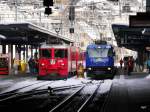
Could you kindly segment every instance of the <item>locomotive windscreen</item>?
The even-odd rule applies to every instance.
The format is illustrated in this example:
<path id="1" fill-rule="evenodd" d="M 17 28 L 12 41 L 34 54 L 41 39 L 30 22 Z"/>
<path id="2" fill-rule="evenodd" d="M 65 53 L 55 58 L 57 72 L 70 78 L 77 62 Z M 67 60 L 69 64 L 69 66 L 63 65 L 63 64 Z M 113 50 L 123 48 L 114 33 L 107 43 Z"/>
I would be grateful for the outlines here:
<path id="1" fill-rule="evenodd" d="M 7 58 L 0 58 L 0 67 L 7 67 L 8 65 L 8 63 Z"/>
<path id="2" fill-rule="evenodd" d="M 40 50 L 40 53 L 41 57 L 50 58 L 51 58 L 51 50 L 47 49 L 44 49 Z"/>
<path id="3" fill-rule="evenodd" d="M 68 49 L 55 49 L 54 54 L 55 52 L 55 58 L 67 58 L 68 55 L 67 50 Z"/>
<path id="4" fill-rule="evenodd" d="M 91 49 L 92 48 L 88 49 L 88 53 L 89 57 L 97 58 L 102 57 L 106 57 L 114 55 L 113 54 L 113 53 L 112 49 L 108 48 L 97 48 Z"/>

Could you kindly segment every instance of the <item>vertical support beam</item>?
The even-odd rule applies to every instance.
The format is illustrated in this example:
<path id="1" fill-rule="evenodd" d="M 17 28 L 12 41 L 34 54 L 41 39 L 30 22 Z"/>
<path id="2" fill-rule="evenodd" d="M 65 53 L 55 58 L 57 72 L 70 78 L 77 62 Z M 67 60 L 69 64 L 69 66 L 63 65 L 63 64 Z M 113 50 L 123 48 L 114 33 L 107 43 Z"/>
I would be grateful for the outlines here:
<path id="1" fill-rule="evenodd" d="M 2 45 L 2 54 L 6 54 L 6 45 Z"/>
<path id="2" fill-rule="evenodd" d="M 26 62 L 28 62 L 28 57 L 29 59 L 28 52 L 28 48 L 29 48 L 27 44 L 26 47 Z"/>
<path id="3" fill-rule="evenodd" d="M 26 45 L 26 73 L 29 73 L 29 68 L 28 63 L 29 55 L 28 51 L 29 53 L 29 45 Z"/>
<path id="4" fill-rule="evenodd" d="M 137 60 L 139 68 L 138 66 L 139 73 L 140 71 L 141 73 L 144 69 L 144 64 L 145 58 L 144 54 L 145 56 L 145 52 L 144 48 L 142 48 L 138 50 L 138 60 Z"/>
<path id="5" fill-rule="evenodd" d="M 19 63 L 18 70 L 20 73 L 21 65 L 20 67 L 21 63 L 21 45 L 18 45 L 18 57 Z"/>
<path id="6" fill-rule="evenodd" d="M 31 44 L 31 57 L 33 57 L 33 46 Z"/>
<path id="7" fill-rule="evenodd" d="M 150 13 L 150 0 L 146 0 L 146 12 Z"/>
<path id="8" fill-rule="evenodd" d="M 19 62 L 21 59 L 21 45 L 18 45 L 18 50 L 19 58 Z"/>
<path id="9" fill-rule="evenodd" d="M 9 44 L 8 46 L 8 50 L 9 62 L 9 74 L 13 73 L 11 72 L 12 64 L 12 45 Z"/>
<path id="10" fill-rule="evenodd" d="M 26 49 L 25 45 L 23 45 L 23 59 L 25 62 L 25 53 Z"/>
<path id="11" fill-rule="evenodd" d="M 13 67 L 13 45 L 11 43 L 10 47 L 11 53 L 11 70 Z"/>

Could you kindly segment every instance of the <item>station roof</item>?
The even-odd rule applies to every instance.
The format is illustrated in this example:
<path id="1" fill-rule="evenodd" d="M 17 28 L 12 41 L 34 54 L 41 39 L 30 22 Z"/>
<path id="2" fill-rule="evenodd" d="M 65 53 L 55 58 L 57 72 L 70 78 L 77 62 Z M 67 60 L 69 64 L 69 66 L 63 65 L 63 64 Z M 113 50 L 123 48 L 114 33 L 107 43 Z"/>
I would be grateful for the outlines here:
<path id="1" fill-rule="evenodd" d="M 125 47 L 130 49 L 137 50 L 148 47 L 150 46 L 150 28 L 145 28 L 141 27 L 135 28 L 137 27 L 130 27 L 127 25 L 125 25 L 113 24 L 112 27 L 114 33 L 118 46 L 123 47 Z"/>
<path id="2" fill-rule="evenodd" d="M 0 24 L 0 44 L 19 44 L 17 45 L 22 44 L 37 44 L 47 41 L 51 43 L 51 42 L 53 43 L 54 42 L 58 42 L 55 40 L 63 41 L 65 43 L 70 43 L 74 42 L 70 39 L 63 37 L 60 36 L 51 32 L 44 28 L 38 26 L 31 23 L 27 23 L 27 22 L 25 23 L 20 23 Z"/>

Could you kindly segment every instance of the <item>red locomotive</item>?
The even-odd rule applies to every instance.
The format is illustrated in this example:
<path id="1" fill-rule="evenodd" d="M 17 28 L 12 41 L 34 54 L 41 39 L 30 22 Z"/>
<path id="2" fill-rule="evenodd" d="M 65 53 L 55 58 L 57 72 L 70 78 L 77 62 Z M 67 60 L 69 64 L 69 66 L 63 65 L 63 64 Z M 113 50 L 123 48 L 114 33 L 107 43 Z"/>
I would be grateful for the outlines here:
<path id="1" fill-rule="evenodd" d="M 43 46 L 39 49 L 39 56 L 40 54 L 39 63 L 39 72 L 38 79 L 46 79 L 54 77 L 55 79 L 58 78 L 66 78 L 74 74 L 77 74 L 77 70 L 79 63 L 83 63 L 83 61 L 84 57 L 82 52 L 80 51 L 82 50 L 77 47 L 64 45 L 58 45 L 46 46 L 47 45 Z"/>

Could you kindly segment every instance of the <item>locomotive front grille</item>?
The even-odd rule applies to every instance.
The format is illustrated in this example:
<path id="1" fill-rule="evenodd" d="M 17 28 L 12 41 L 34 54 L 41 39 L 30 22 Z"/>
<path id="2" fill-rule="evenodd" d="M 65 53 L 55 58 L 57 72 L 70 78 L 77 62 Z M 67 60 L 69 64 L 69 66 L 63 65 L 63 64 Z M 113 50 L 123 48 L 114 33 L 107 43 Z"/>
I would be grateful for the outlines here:
<path id="1" fill-rule="evenodd" d="M 92 71 L 105 71 L 112 70 L 112 68 L 110 67 L 88 67 L 87 70 Z"/>
<path id="2" fill-rule="evenodd" d="M 56 61 L 55 59 L 51 59 L 50 62 L 51 65 L 53 65 L 57 62 Z"/>

